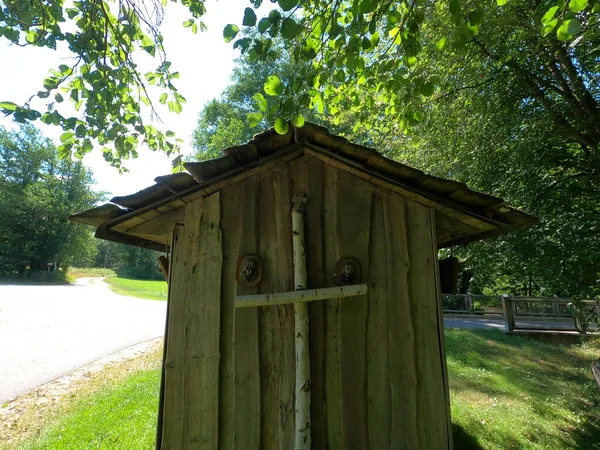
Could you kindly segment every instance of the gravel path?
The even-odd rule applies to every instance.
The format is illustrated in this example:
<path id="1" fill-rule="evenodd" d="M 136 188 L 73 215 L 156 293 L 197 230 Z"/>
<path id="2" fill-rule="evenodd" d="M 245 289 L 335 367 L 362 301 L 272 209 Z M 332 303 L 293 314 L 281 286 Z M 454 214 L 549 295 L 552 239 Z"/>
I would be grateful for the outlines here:
<path id="1" fill-rule="evenodd" d="M 118 295 L 112 292 L 100 278 L 79 279 L 77 285 L 65 286 L 44 286 L 0 285 L 0 404 L 21 394 L 55 379 L 79 367 L 136 344 L 163 335 L 165 326 L 166 302 L 139 299 Z"/>

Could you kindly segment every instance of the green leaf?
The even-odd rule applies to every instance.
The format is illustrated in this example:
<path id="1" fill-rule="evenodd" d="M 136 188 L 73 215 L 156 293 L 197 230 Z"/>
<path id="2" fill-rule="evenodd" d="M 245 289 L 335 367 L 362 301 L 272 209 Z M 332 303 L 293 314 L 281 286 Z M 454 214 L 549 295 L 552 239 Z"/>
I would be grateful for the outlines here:
<path id="1" fill-rule="evenodd" d="M 298 5 L 298 0 L 277 0 L 278 5 L 280 6 L 283 11 L 289 11 L 294 8 Z"/>
<path id="2" fill-rule="evenodd" d="M 396 10 L 392 10 L 388 12 L 388 14 L 387 19 L 390 24 L 394 25 L 399 22 L 402 18 L 401 14 Z"/>
<path id="3" fill-rule="evenodd" d="M 254 103 L 260 112 L 265 113 L 267 113 L 268 109 L 268 103 L 264 96 L 260 93 L 257 93 L 252 96 L 252 101 L 253 99 Z"/>
<path id="4" fill-rule="evenodd" d="M 451 15 L 455 16 L 459 16 L 461 12 L 461 0 L 449 0 L 449 11 Z"/>
<path id="5" fill-rule="evenodd" d="M 251 128 L 255 127 L 263 120 L 264 116 L 262 113 L 254 112 L 256 113 L 250 113 L 247 115 L 248 123 Z"/>
<path id="6" fill-rule="evenodd" d="M 359 9 L 361 13 L 369 13 L 374 11 L 376 6 L 377 1 L 371 0 L 362 0 L 360 4 L 360 5 Z"/>
<path id="7" fill-rule="evenodd" d="M 445 37 L 443 37 L 437 41 L 435 46 L 438 51 L 442 51 L 445 47 L 447 42 L 447 38 Z"/>
<path id="8" fill-rule="evenodd" d="M 583 11 L 588 5 L 588 0 L 570 0 L 569 5 L 569 10 L 575 13 Z"/>
<path id="9" fill-rule="evenodd" d="M 304 117 L 302 115 L 298 114 L 292 117 L 291 121 L 294 126 L 300 128 L 304 125 L 305 121 Z"/>
<path id="10" fill-rule="evenodd" d="M 155 56 L 155 45 L 153 41 L 147 36 L 144 36 L 142 40 L 142 48 L 153 57 Z"/>
<path id="11" fill-rule="evenodd" d="M 38 34 L 36 31 L 32 30 L 26 33 L 26 41 L 31 44 L 32 43 L 34 43 L 38 38 Z"/>
<path id="12" fill-rule="evenodd" d="M 60 140 L 62 143 L 66 143 L 66 142 L 71 140 L 75 135 L 76 134 L 72 131 L 67 131 L 60 136 Z"/>
<path id="13" fill-rule="evenodd" d="M 556 26 L 558 22 L 558 20 L 556 18 L 548 22 L 543 26 L 542 31 L 542 35 L 545 36 L 546 36 L 552 32 Z"/>
<path id="14" fill-rule="evenodd" d="M 289 125 L 287 121 L 281 118 L 277 118 L 274 125 L 275 130 L 278 134 L 283 135 L 287 133 L 289 129 Z"/>
<path id="15" fill-rule="evenodd" d="M 509 0 L 497 0 L 497 5 L 500 6 L 504 6 L 507 2 Z"/>
<path id="16" fill-rule="evenodd" d="M 280 79 L 275 75 L 269 75 L 264 85 L 264 90 L 268 95 L 273 96 L 278 96 L 282 94 L 283 90 L 283 85 Z"/>
<path id="17" fill-rule="evenodd" d="M 481 10 L 472 10 L 474 11 L 470 11 L 468 15 L 470 24 L 473 25 L 480 25 L 483 19 L 483 11 Z"/>
<path id="18" fill-rule="evenodd" d="M 162 93 L 159 99 L 159 101 L 161 104 L 165 104 L 167 99 L 168 95 L 167 93 Z"/>
<path id="19" fill-rule="evenodd" d="M 14 111 L 17 109 L 18 105 L 12 102 L 0 102 L 0 109 L 5 113 Z"/>
<path id="20" fill-rule="evenodd" d="M 234 43 L 233 48 L 235 49 L 240 48 L 241 52 L 244 53 L 247 51 L 252 41 L 250 38 L 241 38 L 243 39 L 239 39 Z"/>
<path id="21" fill-rule="evenodd" d="M 233 24 L 229 24 L 224 28 L 223 33 L 223 35 L 225 42 L 229 42 L 235 38 L 239 31 L 239 27 Z"/>
<path id="22" fill-rule="evenodd" d="M 432 95 L 433 94 L 435 89 L 435 85 L 430 81 L 426 81 L 421 88 L 421 94 L 428 97 Z"/>
<path id="23" fill-rule="evenodd" d="M 297 37 L 300 32 L 300 29 L 296 21 L 291 18 L 287 18 L 283 23 L 281 29 L 281 34 L 284 39 L 292 40 Z"/>
<path id="24" fill-rule="evenodd" d="M 263 33 L 268 30 L 271 26 L 272 25 L 271 21 L 267 18 L 262 18 L 259 22 L 258 27 L 258 31 L 261 33 Z"/>
<path id="25" fill-rule="evenodd" d="M 316 107 L 317 111 L 322 114 L 324 111 L 324 103 L 321 95 L 318 91 L 311 99 L 311 103 L 310 106 L 311 108 Z"/>
<path id="26" fill-rule="evenodd" d="M 573 37 L 581 31 L 581 23 L 576 19 L 571 19 L 563 22 L 557 31 L 557 36 L 558 40 L 565 41 L 572 39 Z"/>
<path id="27" fill-rule="evenodd" d="M 557 10 L 559 9 L 558 6 L 554 6 L 548 10 L 542 17 L 541 21 L 544 25 L 550 22 L 551 22 L 555 15 Z"/>
<path id="28" fill-rule="evenodd" d="M 244 16 L 242 24 L 245 26 L 253 26 L 256 24 L 257 18 L 256 14 L 252 8 L 246 8 L 244 12 Z"/>
<path id="29" fill-rule="evenodd" d="M 376 32 L 371 35 L 370 40 L 372 46 L 375 47 L 377 46 L 380 40 L 380 36 L 378 32 Z"/>
<path id="30" fill-rule="evenodd" d="M 280 12 L 276 10 L 271 10 L 268 16 L 269 21 L 274 24 L 278 22 L 281 18 L 281 16 Z"/>

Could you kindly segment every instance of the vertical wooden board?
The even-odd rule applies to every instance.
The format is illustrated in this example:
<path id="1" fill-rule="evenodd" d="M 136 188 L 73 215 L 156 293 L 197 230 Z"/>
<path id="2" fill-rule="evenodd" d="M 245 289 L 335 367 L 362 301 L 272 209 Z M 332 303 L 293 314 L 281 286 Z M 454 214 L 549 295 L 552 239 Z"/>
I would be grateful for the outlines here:
<path id="1" fill-rule="evenodd" d="M 294 190 L 298 192 L 307 192 L 308 198 L 305 213 L 305 234 L 308 282 L 308 289 L 321 288 L 326 286 L 324 269 L 322 220 L 323 216 L 323 182 L 325 166 L 321 161 L 309 156 L 305 156 L 291 161 L 289 165 L 293 180 Z M 324 385 L 325 381 L 325 301 L 309 302 L 309 327 L 311 378 L 311 436 L 313 448 L 327 448 L 327 420 Z"/>
<path id="2" fill-rule="evenodd" d="M 388 301 L 396 301 L 395 297 L 388 298 L 387 284 L 388 280 L 386 250 L 387 245 L 383 203 L 388 200 L 377 193 L 373 197 L 371 216 L 369 252 L 369 286 L 367 306 L 366 341 L 367 432 L 368 449 L 390 449 L 391 420 L 390 401 L 389 359 L 388 324 Z"/>
<path id="3" fill-rule="evenodd" d="M 186 308 L 188 256 L 188 244 L 183 226 L 177 225 L 174 230 L 173 237 L 173 244 L 168 304 L 169 314 L 167 327 L 169 336 L 165 350 L 163 408 L 161 449 L 166 450 L 176 450 L 182 448 L 184 384 L 185 320 Z"/>
<path id="4" fill-rule="evenodd" d="M 417 424 L 419 432 L 420 448 L 447 448 L 449 440 L 446 419 L 446 410 L 443 373 L 440 362 L 442 358 L 439 347 L 435 271 L 436 258 L 433 252 L 432 234 L 429 208 L 407 199 L 407 229 L 410 263 L 409 275 L 411 294 L 411 310 L 414 322 L 415 347 L 417 374 Z"/>
<path id="5" fill-rule="evenodd" d="M 385 254 L 387 270 L 387 289 L 388 293 L 387 308 L 389 321 L 388 338 L 391 422 L 390 439 L 390 449 L 410 449 L 425 448 L 419 445 L 417 419 L 417 392 L 416 351 L 414 339 L 414 328 L 411 310 L 410 286 L 408 275 L 410 266 L 406 225 L 405 199 L 396 193 L 390 192 L 386 202 L 384 201 L 385 237 L 387 244 Z"/>
<path id="6" fill-rule="evenodd" d="M 259 351 L 258 312 L 257 308 L 242 308 L 236 310 L 235 315 L 235 406 L 235 449 L 260 450 L 261 412 L 261 399 Z M 258 211 L 258 184 L 255 176 L 239 184 L 240 188 L 238 202 L 238 220 L 242 225 L 238 256 L 249 255 L 258 255 L 258 228 L 259 224 Z M 245 287 L 237 284 L 237 294 L 242 295 L 257 293 L 257 287 Z"/>
<path id="7" fill-rule="evenodd" d="M 183 449 L 199 449 L 214 450 L 218 449 L 219 379 L 220 349 L 220 323 L 222 258 L 222 248 L 220 224 L 220 194 L 216 193 L 208 197 L 195 200 L 185 206 L 185 232 L 189 240 L 189 246 L 186 250 L 190 255 L 188 259 L 186 309 L 185 322 L 186 334 L 185 343 Z"/>
<path id="8" fill-rule="evenodd" d="M 234 373 L 235 342 L 234 338 L 235 328 L 235 315 L 234 298 L 236 294 L 236 274 L 242 229 L 241 215 L 244 183 L 238 183 L 221 190 L 221 221 L 223 256 L 223 262 L 221 286 L 222 291 L 221 302 L 220 370 L 219 395 L 219 450 L 230 450 L 234 449 L 235 433 L 234 421 L 235 417 L 235 396 Z"/>
<path id="9" fill-rule="evenodd" d="M 295 436 L 295 399 L 296 379 L 295 362 L 296 358 L 294 304 L 278 305 L 280 340 L 281 338 L 280 375 L 281 380 L 280 389 L 280 421 L 282 429 L 280 445 L 281 450 L 294 448 Z M 295 290 L 294 281 L 292 232 L 291 206 L 292 190 L 292 184 L 286 170 L 273 173 L 272 185 L 274 196 L 277 257 L 277 274 L 278 284 L 274 292 L 288 292 Z"/>
<path id="10" fill-rule="evenodd" d="M 294 341 L 293 305 L 279 305 L 259 308 L 259 346 L 261 377 L 261 449 L 283 449 L 293 441 L 293 401 L 295 372 L 293 363 L 294 357 L 289 361 L 290 354 L 289 350 Z M 284 219 L 288 224 L 292 216 L 287 221 L 283 216 L 291 215 L 291 211 L 279 212 L 282 197 L 289 202 L 290 192 L 276 173 L 272 171 L 260 180 L 259 212 L 260 216 L 259 241 L 260 254 L 263 258 L 263 280 L 259 286 L 259 293 L 283 292 L 292 289 L 292 271 L 286 273 L 286 268 L 292 260 L 291 247 L 291 224 L 287 235 L 290 242 L 288 246 L 278 237 L 278 230 L 282 233 L 285 225 L 276 223 Z M 285 189 L 285 192 L 274 193 L 276 189 Z"/>
<path id="11" fill-rule="evenodd" d="M 341 374 L 342 370 L 341 323 L 341 300 L 337 299 L 324 300 L 325 324 L 326 331 L 325 338 L 325 398 L 327 418 L 327 444 L 324 448 L 331 450 L 339 450 L 344 448 L 343 439 L 344 431 L 343 410 L 344 406 L 342 392 Z M 340 258 L 338 237 L 338 216 L 337 212 L 338 190 L 337 169 L 326 165 L 325 171 L 323 213 L 323 224 L 324 266 L 327 286 L 334 286 L 333 277 L 336 261 Z"/>
<path id="12" fill-rule="evenodd" d="M 432 241 L 432 251 L 434 255 L 435 282 L 436 294 L 438 341 L 439 350 L 442 357 L 440 362 L 444 381 L 444 393 L 446 408 L 446 420 L 448 441 L 448 449 L 453 450 L 451 414 L 449 390 L 449 383 L 446 357 L 445 336 L 445 332 L 443 318 L 442 294 L 441 283 L 439 272 L 437 236 L 436 231 L 436 216 L 435 211 L 432 207 L 430 210 L 430 217 Z"/>
<path id="13" fill-rule="evenodd" d="M 345 448 L 367 448 L 365 375 L 366 369 L 366 334 L 367 300 L 366 295 L 344 299 L 341 304 L 342 373 L 341 377 L 343 401 L 344 439 Z M 341 257 L 355 258 L 361 266 L 361 281 L 369 279 L 368 269 L 370 222 L 373 185 L 346 172 L 338 171 L 338 197 L 337 201 L 339 253 Z"/>
<path id="14" fill-rule="evenodd" d="M 172 305 L 170 301 L 167 300 L 167 307 L 165 326 L 165 330 L 163 342 L 163 350 L 161 372 L 161 377 L 159 393 L 159 402 L 157 419 L 156 438 L 156 443 L 155 448 L 158 450 L 162 449 L 162 439 L 163 419 L 164 403 L 165 381 L 166 350 L 168 346 L 168 328 L 170 312 L 169 311 Z M 168 294 L 167 299 L 171 297 L 171 282 L 173 270 L 174 248 L 174 233 L 171 233 L 168 240 L 169 244 L 169 255 L 167 271 L 167 282 Z"/>

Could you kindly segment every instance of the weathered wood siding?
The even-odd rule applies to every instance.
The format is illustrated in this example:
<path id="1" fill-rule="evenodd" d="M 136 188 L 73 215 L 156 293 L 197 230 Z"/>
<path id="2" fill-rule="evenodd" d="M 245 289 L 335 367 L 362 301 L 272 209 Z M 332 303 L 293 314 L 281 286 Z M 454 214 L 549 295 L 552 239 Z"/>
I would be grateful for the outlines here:
<path id="1" fill-rule="evenodd" d="M 173 237 L 172 270 L 169 304 L 168 335 L 165 348 L 163 415 L 161 445 L 163 449 L 218 449 L 220 332 L 222 249 L 220 223 L 220 193 L 203 199 L 199 199 L 186 205 L 183 226 L 176 226 Z"/>
<path id="2" fill-rule="evenodd" d="M 194 304 L 207 298 L 189 289 L 190 266 L 180 252 L 207 252 L 194 245 L 202 239 L 190 237 L 183 245 L 176 228 L 166 364 L 163 429 L 169 426 L 181 433 L 163 431 L 163 448 L 184 448 L 189 438 L 200 437 L 196 448 L 293 450 L 294 434 L 294 317 L 292 305 L 233 309 L 234 295 L 293 291 L 293 280 L 290 202 L 293 191 L 309 194 L 305 215 L 308 288 L 334 287 L 334 266 L 341 257 L 355 258 L 361 265 L 361 281 L 370 283 L 367 296 L 310 302 L 310 318 L 312 447 L 316 449 L 451 449 L 450 423 L 437 268 L 434 213 L 428 208 L 307 155 L 223 189 L 220 195 L 221 234 L 211 234 L 210 248 L 222 243 L 222 271 L 210 283 L 212 307 Z M 263 279 L 257 288 L 245 288 L 236 284 L 235 273 L 238 256 L 258 254 L 263 262 Z M 173 349 L 199 345 L 188 340 L 209 338 L 211 350 L 217 342 L 221 356 L 205 371 L 186 367 L 193 352 Z M 200 315 L 216 306 L 220 315 L 210 313 L 212 330 L 192 331 Z M 187 377 L 201 377 L 191 385 L 207 387 L 192 398 Z M 200 412 L 188 417 L 192 410 L 215 413 L 215 417 L 200 424 Z M 192 228 L 192 235 L 204 229 L 186 220 L 184 229 Z M 207 401 L 211 409 L 186 405 L 192 401 Z M 189 307 L 195 312 L 195 318 L 188 316 Z M 218 399 L 218 412 L 212 405 Z"/>

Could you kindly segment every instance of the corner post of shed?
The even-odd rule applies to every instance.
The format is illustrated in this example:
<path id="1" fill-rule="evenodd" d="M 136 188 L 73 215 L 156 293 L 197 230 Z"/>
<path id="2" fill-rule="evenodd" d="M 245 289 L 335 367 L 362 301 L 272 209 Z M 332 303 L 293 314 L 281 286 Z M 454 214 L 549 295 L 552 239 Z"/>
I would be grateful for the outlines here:
<path id="1" fill-rule="evenodd" d="M 162 432 L 157 443 L 158 449 L 184 449 L 191 448 L 214 450 L 218 449 L 219 411 L 221 284 L 223 255 L 220 222 L 220 197 L 217 193 L 205 198 L 200 198 L 186 204 L 183 225 L 177 225 L 174 232 L 170 273 L 169 300 L 167 325 L 168 335 L 165 348 L 164 369 L 164 389 L 162 393 L 159 426 Z"/>

